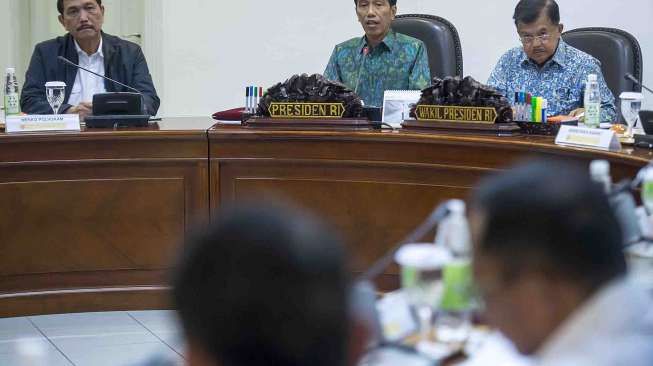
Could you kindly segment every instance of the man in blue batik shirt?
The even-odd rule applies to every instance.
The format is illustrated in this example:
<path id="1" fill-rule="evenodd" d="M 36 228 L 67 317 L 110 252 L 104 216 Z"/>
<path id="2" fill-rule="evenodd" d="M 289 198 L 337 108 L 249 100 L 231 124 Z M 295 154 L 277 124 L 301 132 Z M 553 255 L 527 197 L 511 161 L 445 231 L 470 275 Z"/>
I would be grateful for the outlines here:
<path id="1" fill-rule="evenodd" d="M 553 0 L 521 0 L 515 9 L 514 18 L 523 47 L 514 48 L 502 56 L 488 80 L 488 84 L 499 90 L 514 104 L 515 92 L 528 92 L 536 96 L 540 96 L 548 100 L 548 115 L 579 115 L 582 111 L 585 87 L 588 74 L 597 74 L 601 98 L 601 122 L 615 122 L 617 115 L 614 96 L 608 87 L 602 74 L 599 60 L 565 43 L 561 38 L 563 26 L 560 22 L 560 14 L 558 4 Z"/>

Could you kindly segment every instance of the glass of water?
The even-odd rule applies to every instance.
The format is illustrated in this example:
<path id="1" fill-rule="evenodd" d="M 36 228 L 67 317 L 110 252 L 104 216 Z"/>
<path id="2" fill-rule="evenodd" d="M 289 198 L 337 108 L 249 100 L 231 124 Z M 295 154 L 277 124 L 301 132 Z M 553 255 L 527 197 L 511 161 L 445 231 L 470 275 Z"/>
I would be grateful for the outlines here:
<path id="1" fill-rule="evenodd" d="M 633 138 L 633 128 L 636 124 L 636 122 L 639 117 L 639 112 L 640 112 L 643 99 L 642 93 L 625 92 L 620 95 L 621 105 L 621 112 L 623 116 L 628 127 L 626 134 L 626 138 Z"/>
<path id="2" fill-rule="evenodd" d="M 430 244 L 407 244 L 400 248 L 395 256 L 395 260 L 401 267 L 401 278 L 402 288 L 405 293 L 409 303 L 415 310 L 420 322 L 420 342 L 429 342 L 432 330 L 432 320 L 434 310 L 441 300 L 443 292 L 442 273 L 443 266 L 451 260 L 451 255 L 446 249 Z"/>
<path id="3" fill-rule="evenodd" d="M 45 84 L 46 92 L 47 99 L 55 115 L 58 114 L 59 110 L 64 102 L 65 96 L 65 91 L 66 85 L 64 82 L 56 81 L 54 82 L 49 82 Z"/>

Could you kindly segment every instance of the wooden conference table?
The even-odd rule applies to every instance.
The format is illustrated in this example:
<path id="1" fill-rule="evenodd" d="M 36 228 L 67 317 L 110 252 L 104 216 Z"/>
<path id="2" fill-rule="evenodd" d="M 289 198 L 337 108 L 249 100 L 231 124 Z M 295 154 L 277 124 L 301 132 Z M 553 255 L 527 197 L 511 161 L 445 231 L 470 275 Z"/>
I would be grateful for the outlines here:
<path id="1" fill-rule="evenodd" d="M 554 157 L 586 163 L 595 158 L 609 159 L 616 179 L 631 177 L 653 157 L 650 150 L 630 149 L 615 153 L 558 147 L 548 137 L 494 137 L 451 135 L 432 135 L 404 132 L 267 131 L 216 125 L 208 118 L 167 119 L 150 128 L 122 130 L 91 130 L 70 134 L 0 135 L 0 317 L 67 312 L 167 308 L 167 271 L 185 237 L 196 228 L 207 224 L 220 206 L 236 201 L 286 198 L 324 217 L 341 231 L 351 251 L 353 269 L 361 271 L 422 221 L 440 201 L 449 198 L 466 198 L 480 178 L 528 157 Z M 396 286 L 396 271 L 392 268 L 378 281 L 382 289 Z"/>

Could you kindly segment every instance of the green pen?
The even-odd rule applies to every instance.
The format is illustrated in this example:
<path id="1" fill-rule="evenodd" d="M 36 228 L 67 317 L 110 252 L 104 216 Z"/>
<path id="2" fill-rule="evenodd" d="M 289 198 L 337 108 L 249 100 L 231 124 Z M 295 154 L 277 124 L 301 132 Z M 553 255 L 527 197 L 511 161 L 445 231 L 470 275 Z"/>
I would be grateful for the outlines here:
<path id="1" fill-rule="evenodd" d="M 531 122 L 537 122 L 537 97 L 533 96 L 531 100 Z"/>

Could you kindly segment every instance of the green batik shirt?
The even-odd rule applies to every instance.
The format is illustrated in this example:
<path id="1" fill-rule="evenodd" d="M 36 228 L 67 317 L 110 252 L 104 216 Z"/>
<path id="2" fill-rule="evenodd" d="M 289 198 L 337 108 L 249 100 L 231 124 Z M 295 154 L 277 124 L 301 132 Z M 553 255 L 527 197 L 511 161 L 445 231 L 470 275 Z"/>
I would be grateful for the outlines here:
<path id="1" fill-rule="evenodd" d="M 352 39 L 336 46 L 323 75 L 328 79 L 341 82 L 357 92 L 367 106 L 382 106 L 384 90 L 421 90 L 430 85 L 430 72 L 426 48 L 422 41 L 396 32 L 390 31 L 381 43 L 365 56 L 363 51 L 367 44 L 366 37 Z"/>

